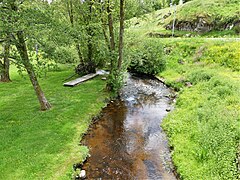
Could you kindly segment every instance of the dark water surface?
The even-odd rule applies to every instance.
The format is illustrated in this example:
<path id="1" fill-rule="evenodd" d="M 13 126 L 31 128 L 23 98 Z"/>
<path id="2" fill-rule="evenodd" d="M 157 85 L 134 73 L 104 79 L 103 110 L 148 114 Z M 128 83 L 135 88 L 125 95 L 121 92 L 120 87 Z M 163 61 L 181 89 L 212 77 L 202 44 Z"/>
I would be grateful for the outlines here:
<path id="1" fill-rule="evenodd" d="M 165 85 L 158 81 L 153 79 L 134 77 L 133 76 L 128 78 L 127 84 L 122 91 L 121 100 L 117 100 L 112 102 L 105 108 L 103 110 L 101 119 L 92 126 L 82 142 L 89 147 L 91 156 L 84 165 L 82 169 L 86 170 L 88 179 L 119 179 L 162 180 L 160 179 L 173 180 L 177 178 L 174 175 L 166 136 L 160 126 L 163 118 L 172 107 L 172 100 L 168 97 L 172 92 Z"/>

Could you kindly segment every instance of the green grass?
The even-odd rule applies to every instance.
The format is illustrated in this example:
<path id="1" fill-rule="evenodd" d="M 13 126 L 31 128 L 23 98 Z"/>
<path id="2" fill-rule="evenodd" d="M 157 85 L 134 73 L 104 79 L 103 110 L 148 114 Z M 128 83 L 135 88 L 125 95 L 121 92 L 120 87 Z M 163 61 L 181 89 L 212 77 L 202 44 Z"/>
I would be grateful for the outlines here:
<path id="1" fill-rule="evenodd" d="M 176 18 L 176 22 L 193 22 L 191 23 L 198 21 L 198 18 L 203 18 L 205 22 L 214 26 L 213 30 L 224 30 L 225 25 L 230 24 L 228 25 L 235 23 L 239 21 L 239 15 L 240 11 L 239 6 L 240 4 L 238 0 L 193 0 L 181 6 L 177 6 Z M 169 24 L 170 22 L 172 25 L 173 17 L 174 16 L 171 16 L 166 19 L 165 24 Z"/>
<path id="2" fill-rule="evenodd" d="M 52 109 L 48 111 L 44 112 L 39 111 L 39 105 L 35 94 L 28 78 L 22 79 L 16 72 L 14 68 L 11 72 L 11 76 L 12 82 L 7 84 L 1 83 L 0 86 L 0 151 L 0 179 L 69 179 L 71 176 L 72 165 L 83 160 L 88 154 L 88 148 L 78 145 L 83 133 L 85 133 L 90 123 L 91 118 L 98 113 L 105 104 L 104 100 L 108 95 L 104 92 L 105 83 L 99 78 L 94 79 L 74 88 L 64 87 L 62 81 L 73 73 L 65 67 L 56 72 L 49 72 L 47 78 L 39 80 L 46 96 L 52 105 Z"/>
<path id="3" fill-rule="evenodd" d="M 181 6 L 178 6 L 177 16 L 176 18 L 180 21 L 184 20 L 185 21 L 191 21 L 197 19 L 198 16 L 206 16 L 207 18 L 206 20 L 210 23 L 211 23 L 216 20 L 220 21 L 216 23 L 227 23 L 231 21 L 232 20 L 237 20 L 237 19 L 239 15 L 239 1 L 237 0 L 193 0 Z"/>
<path id="4" fill-rule="evenodd" d="M 240 138 L 240 72 L 237 71 L 240 65 L 234 63 L 239 63 L 239 47 L 236 48 L 238 43 L 234 42 L 214 42 L 197 39 L 185 40 L 187 39 L 173 39 L 164 43 L 166 48 L 172 49 L 166 58 L 167 64 L 166 70 L 158 75 L 165 78 L 167 84 L 179 91 L 175 109 L 163 122 L 163 127 L 167 134 L 173 150 L 172 158 L 181 179 L 197 180 L 200 179 L 235 179 L 239 178 L 240 173 L 237 167 L 237 156 L 239 156 Z M 190 87 L 184 86 L 186 82 L 190 82 L 194 86 Z M 182 63 L 178 63 L 180 59 Z"/>
<path id="5" fill-rule="evenodd" d="M 238 22 L 239 18 L 240 11 L 239 7 L 240 5 L 238 0 L 213 0 L 209 1 L 201 0 L 194 0 L 181 5 L 177 5 L 176 22 L 193 22 L 197 21 L 198 17 L 204 17 L 205 21 L 209 23 L 213 23 L 216 28 L 209 32 L 204 33 L 200 33 L 187 31 L 179 31 L 175 29 L 175 33 L 174 33 L 176 37 L 212 37 L 239 37 L 239 33 L 236 33 L 234 29 L 229 30 L 225 30 L 224 28 L 226 24 L 230 24 Z M 166 30 L 164 27 L 170 23 L 172 26 L 173 15 L 168 16 L 166 15 L 170 12 L 173 14 L 173 8 L 166 8 L 142 16 L 138 18 L 133 18 L 127 21 L 128 28 L 127 31 L 131 35 L 142 38 L 148 36 L 150 33 L 155 34 L 159 34 L 167 36 L 171 36 L 172 33 L 171 30 Z"/>

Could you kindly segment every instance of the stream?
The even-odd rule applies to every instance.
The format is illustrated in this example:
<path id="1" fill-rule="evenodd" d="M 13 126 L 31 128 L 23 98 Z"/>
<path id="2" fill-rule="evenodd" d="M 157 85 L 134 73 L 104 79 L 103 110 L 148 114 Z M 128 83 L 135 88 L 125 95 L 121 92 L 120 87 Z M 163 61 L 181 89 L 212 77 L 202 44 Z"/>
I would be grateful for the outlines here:
<path id="1" fill-rule="evenodd" d="M 169 97 L 174 93 L 162 83 L 155 79 L 144 77 L 138 77 L 129 75 L 127 82 L 122 90 L 120 99 L 111 102 L 103 109 L 101 118 L 97 122 L 93 124 L 84 138 L 82 144 L 87 145 L 90 149 L 91 155 L 81 168 L 87 171 L 87 179 L 120 179 L 161 180 L 173 180 L 177 179 L 173 172 L 175 171 L 171 161 L 170 152 L 167 139 L 165 134 L 160 126 L 163 119 L 169 111 L 173 109 L 173 99 Z"/>

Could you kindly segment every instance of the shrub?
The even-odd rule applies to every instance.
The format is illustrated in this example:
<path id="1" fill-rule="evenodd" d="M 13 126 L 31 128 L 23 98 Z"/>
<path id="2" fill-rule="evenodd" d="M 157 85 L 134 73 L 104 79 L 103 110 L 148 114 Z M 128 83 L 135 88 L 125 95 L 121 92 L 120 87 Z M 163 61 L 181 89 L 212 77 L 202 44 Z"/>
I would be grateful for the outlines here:
<path id="1" fill-rule="evenodd" d="M 163 54 L 163 46 L 157 40 L 149 39 L 150 40 L 145 40 L 136 48 L 131 48 L 129 53 L 130 63 L 129 69 L 133 72 L 146 74 L 151 75 L 155 75 L 161 72 L 165 69 L 165 60 Z"/>
<path id="2" fill-rule="evenodd" d="M 76 49 L 75 51 L 74 47 L 68 47 L 60 46 L 56 48 L 53 57 L 54 55 L 54 60 L 55 58 L 57 62 L 64 63 L 70 63 L 77 62 L 75 61 L 79 58 L 78 57 L 76 53 Z"/>
<path id="3" fill-rule="evenodd" d="M 240 23 L 239 23 L 235 25 L 233 29 L 234 29 L 235 33 L 239 34 L 240 32 Z"/>

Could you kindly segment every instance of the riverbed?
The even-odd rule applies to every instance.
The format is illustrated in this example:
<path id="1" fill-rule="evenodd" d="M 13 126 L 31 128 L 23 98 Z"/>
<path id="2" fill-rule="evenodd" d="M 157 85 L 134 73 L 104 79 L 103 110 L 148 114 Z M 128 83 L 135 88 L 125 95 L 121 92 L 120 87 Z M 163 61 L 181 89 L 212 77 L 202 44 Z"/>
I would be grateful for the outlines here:
<path id="1" fill-rule="evenodd" d="M 174 168 L 171 160 L 171 156 L 166 136 L 160 125 L 163 119 L 173 108 L 173 102 L 172 95 L 174 92 L 156 79 L 147 77 L 138 77 L 129 75 L 128 79 L 121 92 L 121 97 L 114 101 L 112 101 L 103 109 L 101 117 L 97 122 L 93 124 L 84 138 L 82 143 L 90 148 L 90 153 L 91 155 L 84 164 L 85 165 L 81 168 L 87 171 L 87 179 L 128 179 L 161 180 L 159 179 L 173 180 L 177 179 L 174 173 Z"/>

